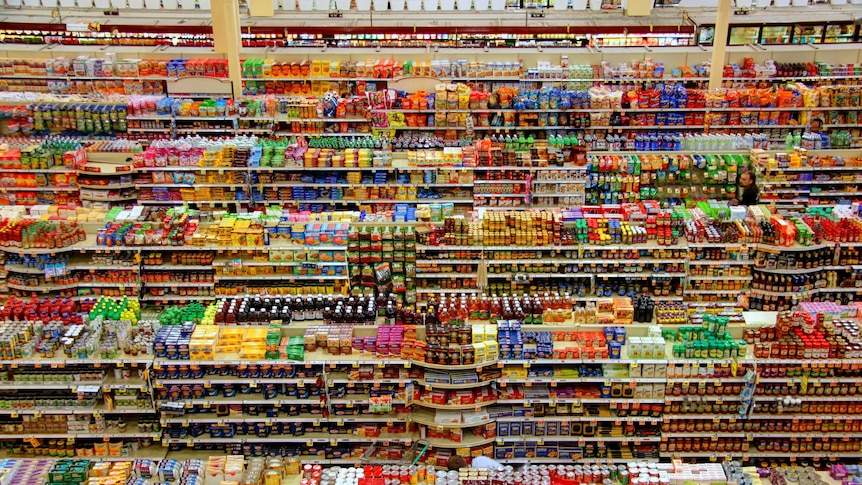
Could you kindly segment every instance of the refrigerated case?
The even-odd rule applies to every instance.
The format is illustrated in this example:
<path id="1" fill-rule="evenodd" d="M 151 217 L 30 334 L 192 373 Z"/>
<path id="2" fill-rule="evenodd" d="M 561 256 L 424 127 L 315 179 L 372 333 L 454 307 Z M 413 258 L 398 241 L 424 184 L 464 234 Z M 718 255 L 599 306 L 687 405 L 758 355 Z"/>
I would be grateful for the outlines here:
<path id="1" fill-rule="evenodd" d="M 811 22 L 792 24 L 734 24 L 730 25 L 727 45 L 746 45 L 750 44 L 771 45 L 794 44 L 848 43 L 860 41 L 860 28 L 852 22 L 830 22 Z M 698 43 L 702 45 L 712 45 L 714 41 L 714 25 L 710 24 L 698 25 Z"/>

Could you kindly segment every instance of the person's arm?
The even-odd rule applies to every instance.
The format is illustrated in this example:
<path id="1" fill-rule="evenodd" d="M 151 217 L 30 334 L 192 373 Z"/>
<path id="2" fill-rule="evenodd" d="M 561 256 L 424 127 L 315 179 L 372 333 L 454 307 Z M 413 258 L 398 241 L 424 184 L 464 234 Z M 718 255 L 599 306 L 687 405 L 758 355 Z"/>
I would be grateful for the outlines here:
<path id="1" fill-rule="evenodd" d="M 502 468 L 502 465 L 498 462 L 490 458 L 484 456 L 480 456 L 472 459 L 471 468 L 476 468 L 493 469 Z"/>

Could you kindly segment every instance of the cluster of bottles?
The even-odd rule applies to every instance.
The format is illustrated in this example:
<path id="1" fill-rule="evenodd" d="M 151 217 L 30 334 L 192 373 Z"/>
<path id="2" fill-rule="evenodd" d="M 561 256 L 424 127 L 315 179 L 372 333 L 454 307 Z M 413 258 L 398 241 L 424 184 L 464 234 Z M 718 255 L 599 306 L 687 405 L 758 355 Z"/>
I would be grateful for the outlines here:
<path id="1" fill-rule="evenodd" d="M 425 316 L 403 307 L 399 304 L 397 294 L 381 294 L 376 297 L 332 295 L 301 295 L 277 297 L 259 296 L 220 300 L 216 308 L 214 323 L 221 324 L 265 323 L 279 320 L 286 325 L 292 322 L 321 320 L 326 324 L 376 325 L 380 316 L 384 324 L 425 324 Z"/>
<path id="2" fill-rule="evenodd" d="M 796 147 L 800 147 L 810 149 L 818 149 L 829 148 L 828 137 L 821 137 L 819 133 L 804 132 L 806 133 L 797 132 L 796 134 L 788 133 L 785 139 L 785 150 L 791 151 Z M 827 146 L 823 147 L 824 139 Z"/>
<path id="3" fill-rule="evenodd" d="M 588 314 L 595 314 L 594 310 L 575 306 L 572 296 L 567 293 L 553 293 L 547 292 L 542 294 L 504 295 L 477 295 L 453 294 L 450 298 L 443 294 L 439 300 L 432 298 L 428 304 L 429 310 L 435 312 L 440 324 L 461 325 L 468 319 L 487 320 L 493 323 L 502 320 L 517 320 L 527 324 L 560 323 L 569 321 L 573 316 L 576 322 L 585 322 Z"/>
<path id="4" fill-rule="evenodd" d="M 127 128 L 126 123 L 127 108 L 123 105 L 107 106 L 91 104 L 62 105 L 58 104 L 37 104 L 32 107 L 32 115 L 35 131 L 51 131 L 55 132 L 73 130 L 82 133 L 106 134 L 114 132 L 125 132 Z"/>
<path id="5" fill-rule="evenodd" d="M 513 136 L 509 134 L 494 134 L 490 137 L 490 141 L 493 145 L 500 146 L 504 149 L 518 151 L 528 151 L 532 149 L 536 142 L 532 134 L 525 137 L 524 133 L 522 132 L 518 135 Z M 571 140 L 568 144 L 564 142 L 562 146 L 573 146 L 579 144 L 574 142 L 578 140 Z M 563 137 L 564 139 L 569 137 Z"/>
<path id="6" fill-rule="evenodd" d="M 639 296 L 633 297 L 632 300 L 634 310 L 633 321 L 639 323 L 652 323 L 655 309 L 655 302 L 650 296 L 640 295 Z"/>
<path id="7" fill-rule="evenodd" d="M 678 296 L 682 296 L 682 287 L 679 283 L 679 278 L 652 278 L 648 279 L 627 277 L 625 278 L 617 278 L 610 280 L 597 279 L 594 290 L 594 296 L 599 297 L 628 296 L 633 298 L 641 295 L 646 296 L 651 295 L 656 297 L 673 295 Z"/>
<path id="8" fill-rule="evenodd" d="M 658 196 L 658 188 L 651 186 L 641 186 L 641 179 L 638 175 L 604 174 L 596 174 L 590 173 L 588 177 L 585 188 L 586 192 L 587 204 L 617 204 L 625 202 L 634 203 L 641 200 L 654 199 Z"/>
<path id="9" fill-rule="evenodd" d="M 485 289 L 485 294 L 537 293 L 535 292 L 550 293 L 570 294 L 580 298 L 588 296 L 590 289 L 588 281 L 584 278 L 575 278 L 579 281 L 568 281 L 561 278 L 551 279 L 541 279 L 537 278 L 527 283 L 517 283 L 513 281 L 496 282 L 492 282 L 487 285 Z"/>
<path id="10" fill-rule="evenodd" d="M 719 279 L 721 280 L 700 280 L 690 281 L 689 285 L 691 290 L 718 291 L 736 292 L 745 289 L 746 282 L 741 280 Z"/>
<path id="11" fill-rule="evenodd" d="M 351 148 L 365 148 L 377 150 L 392 150 L 392 144 L 389 138 L 383 137 L 359 135 L 355 136 L 337 136 L 329 137 L 325 136 L 317 137 L 310 137 L 306 140 L 308 147 L 341 150 Z M 290 145 L 294 144 L 296 140 L 291 138 Z"/>
<path id="12" fill-rule="evenodd" d="M 700 248 L 696 251 L 692 251 L 689 259 L 701 261 L 724 261 L 728 260 L 741 261 L 747 261 L 749 256 L 747 251 L 730 250 L 723 248 Z"/>
<path id="13" fill-rule="evenodd" d="M 855 265 L 862 264 L 862 247 L 842 247 L 840 251 L 840 260 L 837 264 L 846 265 Z"/>
<path id="14" fill-rule="evenodd" d="M 844 149 L 849 148 L 852 146 L 854 138 L 850 131 L 841 130 L 839 131 L 834 131 L 830 133 L 827 139 L 829 148 L 836 149 Z"/>
<path id="15" fill-rule="evenodd" d="M 801 297 L 799 296 L 785 296 L 767 295 L 756 293 L 752 293 L 749 297 L 749 310 L 766 311 L 782 311 L 789 310 L 795 307 Z M 817 300 L 816 297 L 807 296 L 803 300 Z"/>
<path id="16" fill-rule="evenodd" d="M 687 134 L 683 139 L 680 149 L 686 151 L 743 150 L 754 149 L 769 149 L 770 141 L 769 135 L 764 133 L 757 133 L 751 134 L 747 133 L 743 135 L 737 134 Z"/>
<path id="17" fill-rule="evenodd" d="M 281 297 L 271 298 L 258 296 L 219 301 L 214 318 L 215 324 L 233 324 L 266 323 L 279 320 L 285 325 L 290 324 L 294 317 L 299 321 L 300 317 L 304 320 L 307 313 L 304 301 L 301 297 L 295 299 L 291 297 L 279 298 Z M 314 316 L 314 302 L 312 299 L 311 304 L 311 320 Z M 303 307 L 300 311 L 300 305 Z"/>
<path id="18" fill-rule="evenodd" d="M 755 254 L 755 267 L 762 269 L 809 269 L 832 265 L 835 257 L 835 252 L 833 248 L 822 248 L 813 250 L 801 251 L 785 252 L 777 254 L 772 252 L 758 251 Z"/>
<path id="19" fill-rule="evenodd" d="M 751 287 L 754 290 L 758 290 L 774 292 L 791 292 L 795 293 L 837 286 L 838 276 L 838 271 L 822 271 L 806 274 L 798 274 L 794 275 L 763 273 L 759 271 L 754 271 Z"/>

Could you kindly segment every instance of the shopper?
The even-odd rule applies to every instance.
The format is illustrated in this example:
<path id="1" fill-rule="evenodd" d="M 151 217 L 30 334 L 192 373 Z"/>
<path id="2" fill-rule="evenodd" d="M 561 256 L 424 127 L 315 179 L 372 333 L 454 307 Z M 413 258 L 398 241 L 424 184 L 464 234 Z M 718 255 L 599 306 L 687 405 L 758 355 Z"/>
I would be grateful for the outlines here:
<path id="1" fill-rule="evenodd" d="M 821 119 L 819 118 L 816 118 L 812 119 L 809 125 L 808 131 L 811 133 L 815 133 L 820 134 L 822 129 L 822 125 L 823 123 Z"/>
<path id="2" fill-rule="evenodd" d="M 819 144 L 815 144 L 814 148 L 817 149 L 828 148 L 830 145 L 830 139 L 828 133 L 823 131 L 823 120 L 819 118 L 813 118 L 810 123 L 808 130 L 810 133 L 818 135 L 820 139 Z"/>
<path id="3" fill-rule="evenodd" d="M 756 183 L 756 176 L 753 171 L 744 171 L 739 178 L 739 187 L 737 191 L 737 198 L 731 201 L 731 205 L 739 205 L 748 206 L 758 204 L 759 198 L 759 189 Z"/>
<path id="4" fill-rule="evenodd" d="M 469 468 L 482 469 L 493 469 L 502 468 L 502 465 L 498 462 L 490 458 L 483 456 L 472 458 Z M 468 468 L 466 461 L 461 456 L 454 455 L 447 461 L 447 468 L 451 471 L 455 470 L 456 471 L 463 468 Z"/>

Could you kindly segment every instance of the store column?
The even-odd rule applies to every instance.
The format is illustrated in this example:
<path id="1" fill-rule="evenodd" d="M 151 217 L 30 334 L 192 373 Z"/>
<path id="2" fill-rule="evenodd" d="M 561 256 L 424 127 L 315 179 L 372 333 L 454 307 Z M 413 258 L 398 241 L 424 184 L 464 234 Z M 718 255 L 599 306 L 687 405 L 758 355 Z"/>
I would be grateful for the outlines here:
<path id="1" fill-rule="evenodd" d="M 730 12 L 732 7 L 732 0 L 718 0 L 717 16 L 715 25 L 709 82 L 709 90 L 721 88 L 723 69 L 725 63 L 725 56 L 728 37 Z"/>
<path id="2" fill-rule="evenodd" d="M 233 94 L 235 98 L 241 96 L 242 92 L 240 53 L 242 47 L 239 12 L 239 3 L 235 0 L 211 0 L 211 6 L 212 22 L 215 52 L 223 54 L 227 57 L 230 78 L 233 88 Z"/>

